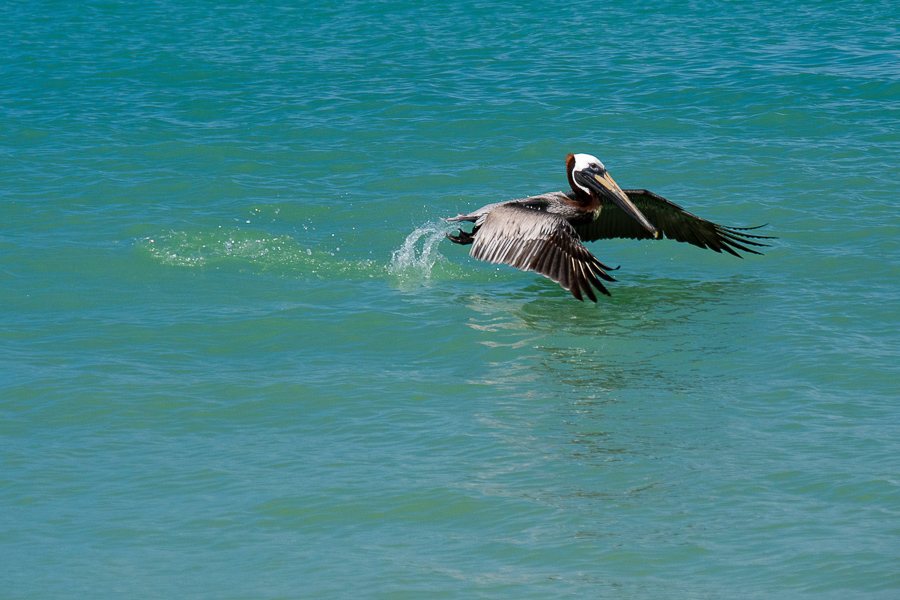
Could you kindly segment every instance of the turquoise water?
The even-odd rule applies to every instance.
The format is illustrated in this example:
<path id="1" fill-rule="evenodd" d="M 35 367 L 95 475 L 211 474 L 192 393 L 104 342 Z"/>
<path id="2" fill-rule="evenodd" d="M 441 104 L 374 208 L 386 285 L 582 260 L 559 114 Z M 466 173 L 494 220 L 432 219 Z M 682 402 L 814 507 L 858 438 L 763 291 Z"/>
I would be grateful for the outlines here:
<path id="1" fill-rule="evenodd" d="M 0 283 L 0 598 L 897 598 L 900 593 L 900 332 L 900 217 L 900 13 L 895 2 L 697 3 L 324 2 L 304 4 L 86 1 L 82 3 L 7 1 L 0 8 Z M 596 154 L 623 188 L 646 187 L 707 218 L 732 226 L 764 224 L 776 239 L 764 256 L 741 260 L 670 242 L 607 241 L 590 244 L 600 261 L 621 266 L 609 298 L 582 304 L 544 277 L 474 261 L 443 237 L 443 218 L 492 202 L 566 188 L 563 159 L 569 151 Z"/>

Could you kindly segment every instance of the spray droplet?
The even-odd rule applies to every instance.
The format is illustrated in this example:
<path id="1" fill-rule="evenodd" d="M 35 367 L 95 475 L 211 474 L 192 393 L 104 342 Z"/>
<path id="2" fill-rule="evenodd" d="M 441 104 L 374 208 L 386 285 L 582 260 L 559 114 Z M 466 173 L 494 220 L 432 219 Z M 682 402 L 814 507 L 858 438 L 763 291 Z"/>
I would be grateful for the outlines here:
<path id="1" fill-rule="evenodd" d="M 439 224 L 429 223 L 415 229 L 406 239 L 401 248 L 393 252 L 391 264 L 391 271 L 395 274 L 403 276 L 411 276 L 424 279 L 429 279 L 434 265 L 441 256 L 436 250 L 437 245 L 444 239 L 444 230 Z M 418 243 L 423 239 L 420 250 Z"/>

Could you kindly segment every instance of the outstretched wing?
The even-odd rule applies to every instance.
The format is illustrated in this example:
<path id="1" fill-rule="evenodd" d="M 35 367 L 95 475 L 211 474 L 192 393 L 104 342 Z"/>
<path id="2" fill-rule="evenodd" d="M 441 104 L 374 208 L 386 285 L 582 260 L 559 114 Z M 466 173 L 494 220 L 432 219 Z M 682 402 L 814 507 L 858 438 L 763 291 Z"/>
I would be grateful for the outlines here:
<path id="1" fill-rule="evenodd" d="M 571 292 L 576 299 L 583 301 L 582 292 L 595 303 L 597 299 L 592 286 L 604 294 L 611 295 L 599 280 L 616 281 L 604 271 L 611 268 L 601 263 L 585 248 L 572 225 L 557 215 L 515 204 L 503 204 L 492 209 L 485 217 L 475 235 L 470 254 L 474 258 L 494 263 L 502 263 L 527 271 L 533 271 L 549 278 Z"/>
<path id="2" fill-rule="evenodd" d="M 773 239 L 769 236 L 753 235 L 746 233 L 759 227 L 742 228 L 726 227 L 698 217 L 656 194 L 643 190 L 622 190 L 664 237 L 720 252 L 724 251 L 739 257 L 738 250 L 754 254 L 762 254 L 746 246 L 762 247 L 769 245 L 752 240 Z M 602 206 L 598 217 L 591 222 L 580 225 L 575 229 L 584 241 L 615 238 L 652 239 L 653 235 L 617 206 L 606 201 Z"/>

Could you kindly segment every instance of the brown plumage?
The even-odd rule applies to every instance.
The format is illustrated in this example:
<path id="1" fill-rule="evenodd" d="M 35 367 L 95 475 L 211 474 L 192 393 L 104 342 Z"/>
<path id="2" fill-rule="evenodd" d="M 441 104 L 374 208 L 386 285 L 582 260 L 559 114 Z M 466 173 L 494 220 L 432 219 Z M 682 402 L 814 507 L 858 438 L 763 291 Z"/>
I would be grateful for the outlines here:
<path id="1" fill-rule="evenodd" d="M 622 190 L 609 175 L 602 163 L 588 154 L 569 154 L 566 159 L 567 175 L 572 191 L 550 193 L 485 206 L 473 212 L 445 220 L 453 222 L 466 221 L 476 223 L 471 233 L 460 230 L 458 235 L 446 235 L 454 243 L 473 245 L 469 254 L 476 259 L 505 264 L 527 271 L 534 271 L 558 283 L 580 301 L 584 295 L 596 303 L 595 289 L 606 295 L 611 295 L 601 281 L 616 281 L 606 271 L 612 269 L 602 263 L 584 246 L 583 242 L 614 238 L 651 239 L 664 237 L 740 257 L 738 251 L 761 254 L 747 246 L 767 246 L 755 240 L 772 238 L 745 233 L 756 228 L 738 228 L 724 227 L 696 216 L 673 203 L 647 190 Z"/>

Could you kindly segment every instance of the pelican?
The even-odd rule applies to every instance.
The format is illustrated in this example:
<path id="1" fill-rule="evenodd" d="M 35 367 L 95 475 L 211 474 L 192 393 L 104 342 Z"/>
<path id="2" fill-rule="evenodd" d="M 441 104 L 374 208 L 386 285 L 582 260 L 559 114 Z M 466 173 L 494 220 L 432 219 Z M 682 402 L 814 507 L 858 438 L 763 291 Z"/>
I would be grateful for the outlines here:
<path id="1" fill-rule="evenodd" d="M 745 233 L 759 227 L 725 227 L 698 217 L 675 204 L 645 189 L 623 190 L 614 181 L 601 161 L 590 154 L 569 154 L 566 158 L 566 170 L 571 192 L 554 192 L 487 205 L 472 212 L 445 219 L 449 222 L 474 222 L 473 231 L 446 235 L 454 244 L 471 245 L 470 256 L 479 260 L 510 265 L 525 271 L 534 271 L 561 285 L 581 302 L 585 294 L 592 302 L 598 302 L 594 289 L 606 295 L 612 295 L 600 281 L 616 281 L 606 272 L 614 269 L 602 263 L 584 246 L 583 242 L 614 238 L 650 239 L 667 238 L 720 252 L 724 251 L 740 258 L 738 251 L 762 254 L 746 246 L 768 246 L 756 240 L 773 238 Z"/>

